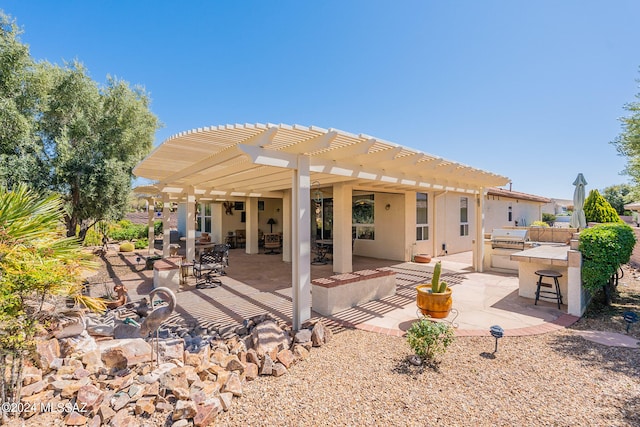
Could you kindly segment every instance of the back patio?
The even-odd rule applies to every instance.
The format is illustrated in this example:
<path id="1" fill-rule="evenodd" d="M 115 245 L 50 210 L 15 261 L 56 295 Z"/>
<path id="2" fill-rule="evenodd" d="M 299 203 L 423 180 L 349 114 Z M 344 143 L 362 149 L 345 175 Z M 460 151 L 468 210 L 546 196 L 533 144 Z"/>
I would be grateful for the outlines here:
<path id="1" fill-rule="evenodd" d="M 437 258 L 429 264 L 401 262 L 354 256 L 353 261 L 354 271 L 382 268 L 389 269 L 396 273 L 396 293 L 391 296 L 356 306 L 326 317 L 312 311 L 312 318 L 322 318 L 334 329 L 349 327 L 393 335 L 401 336 L 417 318 L 415 285 L 430 280 L 435 261 L 442 260 L 444 278 L 453 288 L 454 309 L 460 314 L 448 318 L 458 326 L 456 332 L 458 336 L 489 335 L 489 327 L 496 324 L 503 326 L 506 335 L 526 335 L 551 331 L 574 322 L 577 318 L 557 309 L 554 303 L 540 302 L 535 307 L 532 300 L 518 296 L 518 276 L 509 274 L 475 272 L 471 265 L 471 252 Z M 168 322 L 190 327 L 222 327 L 241 324 L 244 319 L 261 314 L 268 313 L 288 323 L 292 324 L 292 305 L 291 264 L 267 254 L 248 254 L 242 249 L 231 249 L 227 275 L 221 277 L 222 285 L 208 289 L 196 289 L 193 278 L 177 292 L 177 308 Z M 123 254 L 110 251 L 105 258 L 108 272 L 110 264 L 129 265 L 131 273 L 113 278 L 113 282 L 126 284 L 132 302 L 145 297 L 153 287 L 153 271 L 144 270 L 144 262 L 138 261 L 136 254 Z M 333 276 L 331 264 L 311 266 L 311 280 Z M 101 292 L 104 288 L 99 285 L 93 285 L 94 292 Z"/>

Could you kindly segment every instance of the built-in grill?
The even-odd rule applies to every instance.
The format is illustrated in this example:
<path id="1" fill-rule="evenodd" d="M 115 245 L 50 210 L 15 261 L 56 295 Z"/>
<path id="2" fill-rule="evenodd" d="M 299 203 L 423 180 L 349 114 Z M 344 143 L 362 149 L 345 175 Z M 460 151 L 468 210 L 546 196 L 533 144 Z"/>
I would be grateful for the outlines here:
<path id="1" fill-rule="evenodd" d="M 494 249 L 498 248 L 503 249 L 517 249 L 524 250 L 525 244 L 529 239 L 528 233 L 528 229 L 494 229 L 491 235 L 492 248 Z"/>

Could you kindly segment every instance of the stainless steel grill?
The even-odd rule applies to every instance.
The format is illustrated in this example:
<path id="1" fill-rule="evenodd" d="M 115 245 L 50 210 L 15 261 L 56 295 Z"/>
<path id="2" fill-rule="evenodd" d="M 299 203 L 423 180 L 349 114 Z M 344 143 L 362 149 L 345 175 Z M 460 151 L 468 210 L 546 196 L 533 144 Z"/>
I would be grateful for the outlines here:
<path id="1" fill-rule="evenodd" d="M 529 242 L 528 229 L 494 229 L 491 236 L 492 248 L 511 249 L 518 249 L 523 250 L 527 241 Z"/>

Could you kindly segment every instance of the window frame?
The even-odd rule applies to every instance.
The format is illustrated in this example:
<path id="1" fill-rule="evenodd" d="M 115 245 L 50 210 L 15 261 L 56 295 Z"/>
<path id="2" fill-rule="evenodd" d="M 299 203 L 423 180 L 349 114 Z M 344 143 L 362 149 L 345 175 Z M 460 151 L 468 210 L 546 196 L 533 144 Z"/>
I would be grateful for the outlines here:
<path id="1" fill-rule="evenodd" d="M 371 192 L 354 192 L 352 195 L 352 238 L 358 240 L 375 240 L 375 193 Z M 370 222 L 356 222 L 355 214 L 357 209 L 356 204 L 358 202 L 365 202 L 371 206 Z"/>
<path id="2" fill-rule="evenodd" d="M 416 192 L 416 241 L 425 241 L 429 240 L 429 234 L 428 209 L 429 207 L 428 198 L 429 200 L 428 193 Z M 427 222 L 419 222 L 421 208 L 419 206 L 420 202 L 425 202 L 424 213 L 424 217 Z M 421 195 L 425 197 L 421 199 Z"/>
<path id="3" fill-rule="evenodd" d="M 468 197 L 460 197 L 460 236 L 464 237 L 469 235 L 469 223 L 468 219 L 469 213 L 469 206 Z"/>

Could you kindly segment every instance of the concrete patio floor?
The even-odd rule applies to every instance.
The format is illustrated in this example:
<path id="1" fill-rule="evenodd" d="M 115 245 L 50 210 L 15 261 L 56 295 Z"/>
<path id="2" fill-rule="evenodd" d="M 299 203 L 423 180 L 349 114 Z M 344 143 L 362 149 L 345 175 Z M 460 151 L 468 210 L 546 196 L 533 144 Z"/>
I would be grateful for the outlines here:
<path id="1" fill-rule="evenodd" d="M 501 325 L 507 336 L 528 335 L 547 332 L 569 325 L 578 319 L 569 315 L 550 302 L 540 302 L 535 306 L 532 299 L 518 297 L 518 276 L 496 273 L 475 273 L 471 266 L 471 253 L 463 253 L 434 259 L 430 264 L 392 261 L 353 256 L 353 271 L 387 266 L 396 272 L 397 291 L 395 295 L 347 309 L 327 318 L 313 312 L 312 318 L 322 318 L 333 328 L 352 327 L 382 333 L 400 336 L 418 319 L 415 288 L 417 284 L 430 281 L 435 262 L 441 259 L 443 267 L 442 277 L 453 289 L 453 311 L 447 320 L 453 323 L 459 336 L 489 335 L 490 325 Z M 292 315 L 291 264 L 283 262 L 280 255 L 247 255 L 243 249 L 232 249 L 230 253 L 230 262 L 226 276 L 221 277 L 222 285 L 215 288 L 197 290 L 194 277 L 177 293 L 178 307 L 169 321 L 184 323 L 190 326 L 218 327 L 241 323 L 246 318 L 266 313 L 290 323 Z M 116 279 L 127 286 L 132 302 L 141 299 L 152 289 L 153 271 L 142 270 Z M 312 279 L 333 276 L 332 264 L 311 266 Z M 127 262 L 135 265 L 136 254 L 126 256 Z"/>

